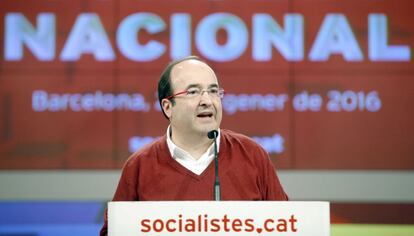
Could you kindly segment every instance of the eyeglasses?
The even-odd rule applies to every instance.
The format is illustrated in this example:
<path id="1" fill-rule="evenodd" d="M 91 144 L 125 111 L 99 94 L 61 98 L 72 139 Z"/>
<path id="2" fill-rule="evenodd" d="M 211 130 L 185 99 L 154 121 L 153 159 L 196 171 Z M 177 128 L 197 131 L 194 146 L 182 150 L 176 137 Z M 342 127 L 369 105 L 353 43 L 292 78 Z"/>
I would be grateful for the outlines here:
<path id="1" fill-rule="evenodd" d="M 202 92 L 207 92 L 208 95 L 213 98 L 218 98 L 222 99 L 224 96 L 225 91 L 221 88 L 215 88 L 203 89 L 205 90 L 198 88 L 190 88 L 190 89 L 183 91 L 177 93 L 172 95 L 165 98 L 169 100 L 177 96 L 182 95 L 184 94 L 186 97 L 191 98 L 195 98 L 200 96 L 204 93 Z"/>

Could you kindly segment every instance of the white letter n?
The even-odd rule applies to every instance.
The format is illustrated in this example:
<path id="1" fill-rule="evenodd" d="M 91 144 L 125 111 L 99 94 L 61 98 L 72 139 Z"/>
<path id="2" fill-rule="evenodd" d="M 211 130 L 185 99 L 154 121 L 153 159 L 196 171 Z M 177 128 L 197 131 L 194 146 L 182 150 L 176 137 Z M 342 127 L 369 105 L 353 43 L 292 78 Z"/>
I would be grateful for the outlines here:
<path id="1" fill-rule="evenodd" d="M 42 61 L 49 61 L 54 59 L 55 53 L 55 16 L 50 13 L 41 13 L 37 18 L 37 31 L 22 13 L 8 13 L 5 18 L 5 45 L 4 56 L 6 61 L 20 61 L 23 57 L 23 44 L 25 44 L 35 57 Z"/>

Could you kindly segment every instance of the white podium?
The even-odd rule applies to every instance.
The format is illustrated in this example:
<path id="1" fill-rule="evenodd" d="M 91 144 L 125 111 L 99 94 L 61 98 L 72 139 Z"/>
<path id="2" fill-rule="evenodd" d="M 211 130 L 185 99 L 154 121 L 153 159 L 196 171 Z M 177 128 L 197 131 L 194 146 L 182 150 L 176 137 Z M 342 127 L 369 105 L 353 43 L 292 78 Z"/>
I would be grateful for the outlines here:
<path id="1" fill-rule="evenodd" d="M 276 236 L 280 235 L 289 236 L 330 236 L 330 219 L 329 202 L 305 202 L 283 201 L 170 201 L 147 201 L 145 202 L 108 202 L 108 236 L 225 236 Z"/>

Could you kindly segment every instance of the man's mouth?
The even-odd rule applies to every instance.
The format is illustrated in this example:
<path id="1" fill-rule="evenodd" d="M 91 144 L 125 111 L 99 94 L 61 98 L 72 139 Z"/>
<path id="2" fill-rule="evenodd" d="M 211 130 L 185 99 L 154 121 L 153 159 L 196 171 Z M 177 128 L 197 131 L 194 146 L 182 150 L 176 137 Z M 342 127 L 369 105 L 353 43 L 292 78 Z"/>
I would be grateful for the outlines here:
<path id="1" fill-rule="evenodd" d="M 198 114 L 197 117 L 202 118 L 210 118 L 214 115 L 213 114 L 212 112 L 202 112 Z"/>

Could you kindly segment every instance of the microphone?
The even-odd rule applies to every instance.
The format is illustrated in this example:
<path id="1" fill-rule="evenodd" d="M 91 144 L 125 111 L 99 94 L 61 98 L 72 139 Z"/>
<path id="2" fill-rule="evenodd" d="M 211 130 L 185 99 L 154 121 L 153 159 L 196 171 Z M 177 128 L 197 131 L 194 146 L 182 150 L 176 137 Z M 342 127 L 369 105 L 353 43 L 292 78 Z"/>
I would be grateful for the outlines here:
<path id="1" fill-rule="evenodd" d="M 214 139 L 214 146 L 215 164 L 215 174 L 214 193 L 214 197 L 215 201 L 220 201 L 220 184 L 218 170 L 218 160 L 217 147 L 217 143 L 218 131 L 216 130 L 211 130 L 213 131 L 209 131 L 207 135 L 209 139 Z"/>
<path id="2" fill-rule="evenodd" d="M 218 131 L 217 130 L 213 130 L 209 132 L 208 131 L 208 135 L 207 133 L 209 139 L 213 139 L 217 138 L 218 134 Z"/>

